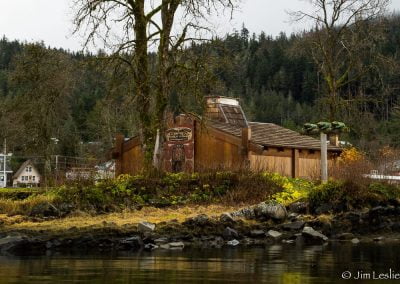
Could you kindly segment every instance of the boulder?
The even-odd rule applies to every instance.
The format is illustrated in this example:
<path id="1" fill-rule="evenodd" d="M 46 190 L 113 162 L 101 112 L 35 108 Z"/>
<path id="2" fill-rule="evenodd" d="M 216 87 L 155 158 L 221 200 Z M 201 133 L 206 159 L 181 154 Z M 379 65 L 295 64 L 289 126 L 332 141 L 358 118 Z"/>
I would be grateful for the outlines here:
<path id="1" fill-rule="evenodd" d="M 234 223 L 235 221 L 230 213 L 224 213 L 222 215 L 221 213 L 219 220 L 221 221 L 219 222 L 226 223 Z"/>
<path id="2" fill-rule="evenodd" d="M 254 230 L 250 231 L 250 236 L 254 238 L 258 238 L 265 237 L 265 232 L 262 230 Z"/>
<path id="3" fill-rule="evenodd" d="M 232 246 L 236 246 L 240 244 L 241 243 L 237 240 L 235 239 L 230 241 L 229 242 L 228 240 L 227 245 Z"/>
<path id="4" fill-rule="evenodd" d="M 295 231 L 300 230 L 304 227 L 305 223 L 306 222 L 300 221 L 295 221 L 297 222 L 286 223 L 282 225 L 282 228 L 285 230 L 291 230 Z"/>
<path id="5" fill-rule="evenodd" d="M 156 226 L 155 224 L 144 221 L 143 221 L 138 224 L 138 231 L 142 233 L 148 232 L 152 232 L 154 231 Z"/>
<path id="6" fill-rule="evenodd" d="M 278 203 L 265 203 L 265 202 L 257 205 L 254 209 L 255 214 L 256 218 L 262 219 L 266 219 L 283 220 L 287 218 L 287 213 L 286 208 L 282 205 Z"/>
<path id="7" fill-rule="evenodd" d="M 22 242 L 26 239 L 24 236 L 20 235 L 16 235 L 14 236 L 9 236 L 0 239 L 0 251 L 6 251 Z"/>
<path id="8" fill-rule="evenodd" d="M 229 227 L 226 227 L 223 233 L 223 238 L 226 240 L 232 240 L 238 238 L 239 235 L 237 231 Z"/>
<path id="9" fill-rule="evenodd" d="M 288 219 L 289 219 L 293 221 L 297 220 L 301 215 L 297 213 L 291 213 L 288 215 Z"/>
<path id="10" fill-rule="evenodd" d="M 253 219 L 255 218 L 255 214 L 254 209 L 249 207 L 250 208 L 244 208 L 240 210 L 231 213 L 232 218 L 233 217 L 236 217 L 249 219 Z"/>
<path id="11" fill-rule="evenodd" d="M 209 242 L 209 246 L 213 248 L 220 248 L 222 247 L 224 243 L 224 239 L 220 237 L 215 237 L 215 239 Z"/>
<path id="12" fill-rule="evenodd" d="M 132 237 L 126 238 L 121 240 L 120 243 L 120 248 L 125 249 L 135 249 L 139 248 L 143 246 L 143 242 L 140 236 L 134 236 Z"/>
<path id="13" fill-rule="evenodd" d="M 172 243 L 168 243 L 170 249 L 183 249 L 185 246 L 183 242 L 170 242 Z"/>
<path id="14" fill-rule="evenodd" d="M 194 226 L 204 226 L 208 224 L 209 224 L 210 220 L 208 216 L 205 214 L 200 214 L 200 215 L 190 218 L 186 219 L 184 223 L 184 224 Z"/>
<path id="15" fill-rule="evenodd" d="M 360 243 L 360 240 L 358 238 L 354 238 L 350 241 L 354 244 L 356 244 Z"/>
<path id="16" fill-rule="evenodd" d="M 328 241 L 328 237 L 310 227 L 307 226 L 303 228 L 302 235 L 304 239 L 306 242 L 317 243 L 322 243 Z"/>
<path id="17" fill-rule="evenodd" d="M 164 237 L 160 238 L 158 238 L 154 240 L 154 243 L 157 245 L 165 244 L 169 242 L 169 239 Z"/>
<path id="18" fill-rule="evenodd" d="M 288 206 L 289 212 L 293 213 L 302 214 L 306 214 L 308 210 L 309 205 L 308 202 L 294 202 Z"/>
<path id="19" fill-rule="evenodd" d="M 275 239 L 280 239 L 278 238 L 282 237 L 282 233 L 279 232 L 274 230 L 270 230 L 267 232 L 267 236 L 272 238 Z"/>
<path id="20" fill-rule="evenodd" d="M 159 246 L 156 245 L 151 243 L 146 244 L 144 245 L 144 249 L 150 251 L 158 248 Z"/>
<path id="21" fill-rule="evenodd" d="M 46 242 L 39 239 L 35 239 L 29 238 L 25 236 L 17 234 L 18 235 L 11 235 L 0 239 L 0 253 L 7 253 L 15 255 L 24 255 L 28 253 L 38 253 L 38 252 L 42 253 L 46 251 Z"/>

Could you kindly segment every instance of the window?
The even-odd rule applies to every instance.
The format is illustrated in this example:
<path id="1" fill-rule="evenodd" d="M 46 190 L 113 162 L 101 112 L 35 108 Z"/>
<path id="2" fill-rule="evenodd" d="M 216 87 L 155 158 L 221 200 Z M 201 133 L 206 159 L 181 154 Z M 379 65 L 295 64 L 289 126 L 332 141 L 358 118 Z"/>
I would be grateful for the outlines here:
<path id="1" fill-rule="evenodd" d="M 34 177 L 33 175 L 32 180 L 35 181 L 35 176 Z"/>
<path id="2" fill-rule="evenodd" d="M 21 181 L 24 181 L 24 176 L 21 176 Z"/>
<path id="3" fill-rule="evenodd" d="M 30 174 L 29 179 L 30 180 L 32 180 L 32 176 Z"/>
<path id="4" fill-rule="evenodd" d="M 32 167 L 29 167 L 29 172 L 32 172 Z"/>
<path id="5" fill-rule="evenodd" d="M 25 170 L 27 172 L 29 172 L 29 168 L 27 166 Z"/>

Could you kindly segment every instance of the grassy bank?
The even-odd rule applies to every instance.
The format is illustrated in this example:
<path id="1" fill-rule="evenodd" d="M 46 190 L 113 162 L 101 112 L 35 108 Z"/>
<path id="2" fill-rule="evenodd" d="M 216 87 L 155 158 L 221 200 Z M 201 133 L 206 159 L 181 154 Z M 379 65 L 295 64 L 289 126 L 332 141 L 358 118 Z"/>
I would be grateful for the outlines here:
<path id="1" fill-rule="evenodd" d="M 162 208 L 146 207 L 141 210 L 132 212 L 127 211 L 116 213 L 103 214 L 92 216 L 85 212 L 75 212 L 64 218 L 60 219 L 39 220 L 20 215 L 12 216 L 8 216 L 5 214 L 0 214 L 0 222 L 6 231 L 15 231 L 44 232 L 56 234 L 64 232 L 72 228 L 81 231 L 87 229 L 91 230 L 95 228 L 113 227 L 117 227 L 122 230 L 125 226 L 129 231 L 131 224 L 136 224 L 144 220 L 153 223 L 158 224 L 175 220 L 180 223 L 187 218 L 194 217 L 201 214 L 205 214 L 209 216 L 217 216 L 225 212 L 229 212 L 239 209 L 234 206 L 212 205 L 206 206 L 187 206 L 178 208 L 174 207 L 168 208 Z"/>
<path id="2" fill-rule="evenodd" d="M 272 200 L 288 206 L 295 202 L 302 201 L 308 204 L 309 213 L 313 213 L 321 206 L 328 204 L 330 212 L 337 212 L 374 206 L 396 202 L 400 197 L 399 186 L 374 182 L 366 179 L 360 180 L 341 180 L 331 181 L 326 184 L 300 179 L 293 179 L 270 173 L 245 173 L 217 172 L 206 174 L 166 174 L 160 177 L 152 178 L 139 175 L 135 176 L 123 175 L 117 178 L 95 183 L 87 181 L 81 181 L 59 187 L 43 189 L 0 189 L 0 213 L 4 216 L 53 217 L 57 218 L 82 214 L 93 216 L 106 213 L 138 212 L 146 212 L 141 208 L 175 208 L 171 211 L 184 212 L 185 208 L 193 208 L 197 206 L 209 206 L 215 204 L 225 207 L 237 207 L 250 205 L 265 201 Z M 180 215 L 186 216 L 191 214 L 187 212 Z"/>

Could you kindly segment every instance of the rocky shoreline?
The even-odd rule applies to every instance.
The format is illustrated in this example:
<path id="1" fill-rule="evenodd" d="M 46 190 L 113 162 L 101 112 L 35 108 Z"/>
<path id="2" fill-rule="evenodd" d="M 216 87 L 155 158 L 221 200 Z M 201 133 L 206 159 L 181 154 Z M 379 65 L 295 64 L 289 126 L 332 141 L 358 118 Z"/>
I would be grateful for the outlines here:
<path id="1" fill-rule="evenodd" d="M 175 250 L 191 247 L 200 248 L 215 248 L 243 246 L 254 246 L 278 244 L 308 245 L 323 244 L 336 241 L 353 243 L 368 242 L 400 241 L 400 204 L 394 204 L 359 210 L 340 212 L 332 214 L 323 208 L 319 208 L 318 213 L 308 214 L 308 204 L 304 202 L 297 202 L 286 208 L 278 203 L 263 203 L 232 212 L 227 212 L 220 215 L 211 217 L 203 214 L 187 219 L 182 223 L 175 220 L 155 224 L 144 221 L 137 224 L 128 224 L 121 227 L 112 222 L 104 222 L 101 227 L 97 226 L 89 226 L 83 229 L 72 227 L 58 233 L 42 231 L 14 230 L 10 231 L 0 227 L 0 255 L 21 255 L 44 254 L 51 252 L 77 252 L 94 251 L 98 252 L 117 251 L 156 250 L 156 249 Z"/>

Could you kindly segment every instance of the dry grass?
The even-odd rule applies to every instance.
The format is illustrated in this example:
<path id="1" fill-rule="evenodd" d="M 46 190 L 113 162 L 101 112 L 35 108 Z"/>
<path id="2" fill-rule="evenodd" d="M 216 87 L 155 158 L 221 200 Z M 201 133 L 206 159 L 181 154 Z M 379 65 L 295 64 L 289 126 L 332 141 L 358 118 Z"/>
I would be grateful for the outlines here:
<path id="1" fill-rule="evenodd" d="M 8 231 L 23 231 L 21 230 L 54 232 L 55 233 L 64 231 L 74 227 L 81 229 L 88 227 L 104 227 L 104 224 L 108 224 L 113 223 L 120 227 L 127 225 L 137 224 L 141 221 L 146 221 L 158 224 L 158 223 L 176 220 L 181 223 L 187 218 L 196 216 L 200 214 L 206 214 L 209 216 L 217 216 L 225 212 L 230 212 L 239 209 L 238 207 L 225 206 L 219 205 L 211 205 L 207 206 L 198 206 L 174 208 L 166 208 L 162 209 L 147 207 L 139 211 L 107 214 L 103 215 L 92 216 L 82 213 L 82 216 L 77 216 L 78 214 L 72 217 L 68 217 L 63 219 L 59 219 L 36 222 L 31 221 L 27 217 L 19 216 L 10 217 L 4 214 L 0 216 L 0 224 L 3 223 L 3 230 Z"/>
<path id="2" fill-rule="evenodd" d="M 0 213 L 6 213 L 11 216 L 14 215 L 29 215 L 33 208 L 41 204 L 50 203 L 54 201 L 56 197 L 52 195 L 43 194 L 41 195 L 32 196 L 23 200 L 0 199 Z"/>

